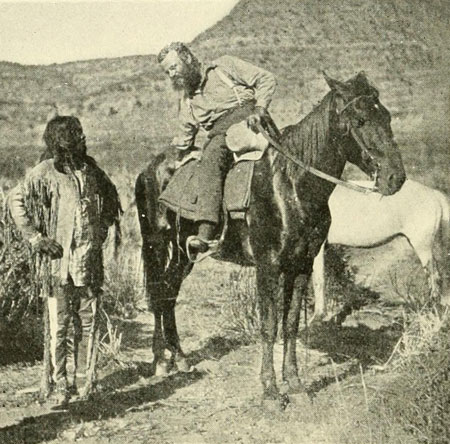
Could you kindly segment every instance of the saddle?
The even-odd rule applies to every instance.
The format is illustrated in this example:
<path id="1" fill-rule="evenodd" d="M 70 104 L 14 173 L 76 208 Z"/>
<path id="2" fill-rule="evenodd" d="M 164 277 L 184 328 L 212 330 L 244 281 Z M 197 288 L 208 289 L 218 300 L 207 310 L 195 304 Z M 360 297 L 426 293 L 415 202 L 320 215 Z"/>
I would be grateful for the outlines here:
<path id="1" fill-rule="evenodd" d="M 193 158 L 179 167 L 176 171 L 159 198 L 159 202 L 184 218 L 191 220 L 196 220 L 197 187 L 196 184 L 196 169 L 200 166 L 197 159 Z M 227 211 L 232 219 L 244 219 L 250 204 L 252 177 L 253 179 L 255 160 L 242 160 L 233 164 L 226 177 L 224 185 L 223 204 L 224 210 Z"/>

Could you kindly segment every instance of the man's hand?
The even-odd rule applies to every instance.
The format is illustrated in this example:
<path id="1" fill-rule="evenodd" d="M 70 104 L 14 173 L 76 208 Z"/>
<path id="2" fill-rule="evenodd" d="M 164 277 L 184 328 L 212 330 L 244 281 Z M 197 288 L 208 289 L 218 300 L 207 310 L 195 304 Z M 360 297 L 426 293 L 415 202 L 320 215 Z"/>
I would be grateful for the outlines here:
<path id="1" fill-rule="evenodd" d="M 184 150 L 190 147 L 188 146 L 183 138 L 179 136 L 175 136 L 172 140 L 170 144 L 171 147 L 174 147 L 183 150 Z"/>
<path id="2" fill-rule="evenodd" d="M 60 259 L 63 255 L 63 247 L 56 241 L 52 239 L 45 236 L 42 236 L 33 246 L 34 250 L 39 252 L 43 254 L 49 255 L 53 259 Z"/>
<path id="3" fill-rule="evenodd" d="M 248 126 L 253 132 L 258 133 L 257 125 L 262 123 L 269 115 L 267 109 L 261 106 L 255 106 L 255 108 L 254 113 L 250 115 L 247 119 L 247 124 Z"/>

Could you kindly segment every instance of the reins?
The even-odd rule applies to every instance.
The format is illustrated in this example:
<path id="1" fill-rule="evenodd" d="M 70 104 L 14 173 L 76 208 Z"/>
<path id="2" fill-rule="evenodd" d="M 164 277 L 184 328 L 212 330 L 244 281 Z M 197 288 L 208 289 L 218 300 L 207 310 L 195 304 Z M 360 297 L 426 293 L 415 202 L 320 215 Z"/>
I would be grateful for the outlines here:
<path id="1" fill-rule="evenodd" d="M 369 188 L 365 187 L 342 180 L 334 177 L 315 168 L 311 166 L 308 166 L 288 153 L 286 153 L 280 143 L 273 139 L 262 126 L 259 122 L 256 126 L 259 131 L 263 136 L 271 145 L 274 149 L 284 157 L 296 165 L 300 167 L 306 171 L 314 175 L 327 181 L 350 189 L 367 194 L 371 193 L 376 191 L 376 188 Z"/>

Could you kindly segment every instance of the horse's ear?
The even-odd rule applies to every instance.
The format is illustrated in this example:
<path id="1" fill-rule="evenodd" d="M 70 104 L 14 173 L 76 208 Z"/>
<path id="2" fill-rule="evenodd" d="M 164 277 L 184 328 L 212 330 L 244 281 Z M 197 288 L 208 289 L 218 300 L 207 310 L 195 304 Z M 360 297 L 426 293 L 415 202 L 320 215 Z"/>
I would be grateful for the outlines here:
<path id="1" fill-rule="evenodd" d="M 360 71 L 355 77 L 356 81 L 361 82 L 368 83 L 367 77 L 365 72 L 364 71 Z"/>
<path id="2" fill-rule="evenodd" d="M 59 116 L 59 111 L 58 107 L 56 103 L 52 103 L 51 108 L 48 114 L 47 115 L 47 121 L 49 121 L 53 119 L 58 116 Z"/>
<path id="3" fill-rule="evenodd" d="M 368 87 L 370 86 L 366 75 L 364 71 L 360 71 L 355 77 L 354 80 L 354 84 L 363 89 Z"/>
<path id="4" fill-rule="evenodd" d="M 347 88 L 345 84 L 344 83 L 334 79 L 330 77 L 323 71 L 323 75 L 325 79 L 331 90 L 336 91 L 342 95 L 345 95 Z"/>

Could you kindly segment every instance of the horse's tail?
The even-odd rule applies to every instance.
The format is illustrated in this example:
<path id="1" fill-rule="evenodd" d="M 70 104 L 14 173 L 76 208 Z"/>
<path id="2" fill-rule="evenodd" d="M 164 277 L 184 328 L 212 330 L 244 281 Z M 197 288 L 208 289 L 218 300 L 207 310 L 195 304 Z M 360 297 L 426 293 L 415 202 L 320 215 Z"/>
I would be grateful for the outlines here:
<path id="1" fill-rule="evenodd" d="M 144 267 L 144 280 L 148 307 L 151 311 L 153 305 L 152 296 L 152 286 L 160 278 L 162 273 L 161 264 L 164 260 L 162 256 L 166 256 L 164 241 L 161 237 L 161 230 L 158 222 L 161 214 L 158 198 L 161 190 L 161 185 L 158 180 L 157 171 L 158 167 L 164 159 L 163 155 L 153 157 L 144 171 L 140 173 L 136 180 L 135 187 L 135 197 L 140 228 L 142 239 L 142 258 Z"/>
<path id="2" fill-rule="evenodd" d="M 444 288 L 444 292 L 449 291 L 448 287 L 450 278 L 450 201 L 448 197 L 441 192 L 438 191 L 438 195 L 440 203 L 441 209 L 441 219 L 439 232 L 440 234 L 438 241 L 440 246 L 443 272 Z M 448 294 L 449 299 L 450 298 L 450 294 Z M 442 296 L 446 296 L 445 294 Z"/>
<path id="3" fill-rule="evenodd" d="M 443 216 L 442 226 L 441 230 L 443 238 L 442 240 L 447 260 L 447 265 L 449 265 L 450 259 L 450 201 L 447 196 L 442 194 L 442 198 Z M 449 267 L 446 268 L 449 270 Z"/>
<path id="4" fill-rule="evenodd" d="M 147 235 L 149 235 L 157 230 L 158 206 L 158 199 L 160 190 L 156 175 L 157 161 L 156 156 L 148 165 L 145 170 L 138 175 L 135 185 L 135 197 L 143 241 L 147 240 Z"/>

